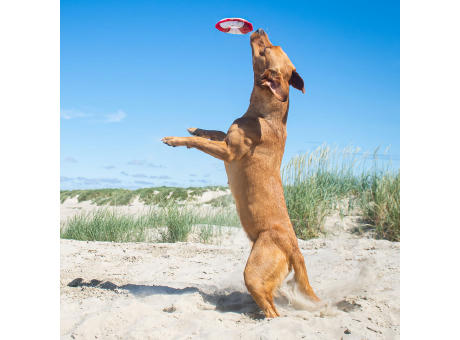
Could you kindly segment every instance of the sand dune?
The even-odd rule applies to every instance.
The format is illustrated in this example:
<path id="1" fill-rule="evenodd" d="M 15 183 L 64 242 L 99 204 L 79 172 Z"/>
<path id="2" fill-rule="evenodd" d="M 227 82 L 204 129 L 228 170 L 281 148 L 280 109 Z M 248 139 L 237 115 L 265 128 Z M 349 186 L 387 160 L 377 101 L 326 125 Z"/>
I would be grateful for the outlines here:
<path id="1" fill-rule="evenodd" d="M 102 209 L 111 209 L 123 214 L 138 215 L 148 213 L 152 206 L 145 205 L 137 196 L 130 204 L 122 206 L 98 206 L 90 201 L 86 201 L 78 202 L 77 196 L 65 200 L 60 206 L 60 217 L 62 222 L 76 215 L 83 213 L 90 213 Z M 230 194 L 230 189 L 225 190 L 209 190 L 187 203 L 195 205 L 203 205 L 215 198 Z"/>

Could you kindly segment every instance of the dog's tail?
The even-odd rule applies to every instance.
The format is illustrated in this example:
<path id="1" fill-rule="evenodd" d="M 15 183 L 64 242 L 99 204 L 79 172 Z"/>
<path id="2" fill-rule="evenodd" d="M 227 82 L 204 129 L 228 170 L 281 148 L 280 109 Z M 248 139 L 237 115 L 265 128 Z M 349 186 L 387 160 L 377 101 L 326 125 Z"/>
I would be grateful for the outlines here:
<path id="1" fill-rule="evenodd" d="M 316 296 L 309 282 L 305 263 L 304 258 L 302 254 L 299 249 L 296 249 L 291 257 L 291 263 L 294 269 L 295 275 L 295 280 L 297 285 L 301 292 L 305 294 L 312 300 L 316 302 L 321 300 Z"/>

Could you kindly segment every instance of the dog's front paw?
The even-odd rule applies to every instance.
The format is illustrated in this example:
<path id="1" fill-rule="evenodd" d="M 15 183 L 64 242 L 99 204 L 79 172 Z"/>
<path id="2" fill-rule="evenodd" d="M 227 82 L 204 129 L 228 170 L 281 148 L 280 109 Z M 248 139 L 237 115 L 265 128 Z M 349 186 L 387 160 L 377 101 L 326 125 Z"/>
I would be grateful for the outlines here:
<path id="1" fill-rule="evenodd" d="M 177 137 L 165 137 L 160 140 L 165 144 L 175 147 L 180 145 L 179 140 Z"/>

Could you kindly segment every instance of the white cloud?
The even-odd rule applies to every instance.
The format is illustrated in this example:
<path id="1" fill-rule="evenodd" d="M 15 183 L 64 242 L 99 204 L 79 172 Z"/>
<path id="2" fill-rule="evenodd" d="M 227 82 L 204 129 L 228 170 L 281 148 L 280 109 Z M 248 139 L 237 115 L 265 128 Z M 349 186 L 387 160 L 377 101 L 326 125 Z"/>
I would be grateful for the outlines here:
<path id="1" fill-rule="evenodd" d="M 70 109 L 61 109 L 60 115 L 61 119 L 68 120 L 80 118 L 87 118 L 92 117 L 94 121 L 98 122 L 113 123 L 121 122 L 123 120 L 128 116 L 123 110 L 119 110 L 113 113 L 103 114 L 105 115 L 86 113 L 78 110 Z"/>
<path id="2" fill-rule="evenodd" d="M 164 166 L 160 164 L 156 164 L 148 161 L 144 159 L 140 159 L 142 160 L 132 160 L 126 163 L 129 165 L 140 166 L 155 168 L 164 168 Z"/>
<path id="3" fill-rule="evenodd" d="M 141 173 L 139 173 L 131 175 L 132 177 L 139 178 L 147 178 L 149 177 L 145 174 Z"/>
<path id="4" fill-rule="evenodd" d="M 70 163 L 76 163 L 78 162 L 74 157 L 68 156 L 70 157 L 65 157 L 63 160 L 63 162 Z"/>
<path id="5" fill-rule="evenodd" d="M 115 113 L 105 115 L 106 120 L 104 121 L 108 123 L 112 123 L 121 122 L 127 116 L 125 112 L 121 110 L 119 110 Z"/>
<path id="6" fill-rule="evenodd" d="M 88 185 L 102 186 L 113 185 L 122 183 L 121 179 L 115 178 L 108 178 L 104 177 L 100 178 L 75 177 L 70 177 L 62 176 L 60 178 L 61 183 L 65 183 L 70 184 L 77 186 Z"/>
<path id="7" fill-rule="evenodd" d="M 61 109 L 60 115 L 62 119 L 68 120 L 78 118 L 90 117 L 92 115 L 76 110 L 70 109 Z"/>

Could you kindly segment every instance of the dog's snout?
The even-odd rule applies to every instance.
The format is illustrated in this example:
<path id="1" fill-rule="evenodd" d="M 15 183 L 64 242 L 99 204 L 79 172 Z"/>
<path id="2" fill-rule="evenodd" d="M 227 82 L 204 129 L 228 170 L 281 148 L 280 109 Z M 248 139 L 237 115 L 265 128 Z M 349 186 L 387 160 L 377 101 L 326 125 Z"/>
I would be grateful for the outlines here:
<path id="1" fill-rule="evenodd" d="M 265 33 L 263 29 L 261 28 L 259 28 L 259 30 L 258 28 L 256 32 L 259 34 L 264 34 Z"/>

